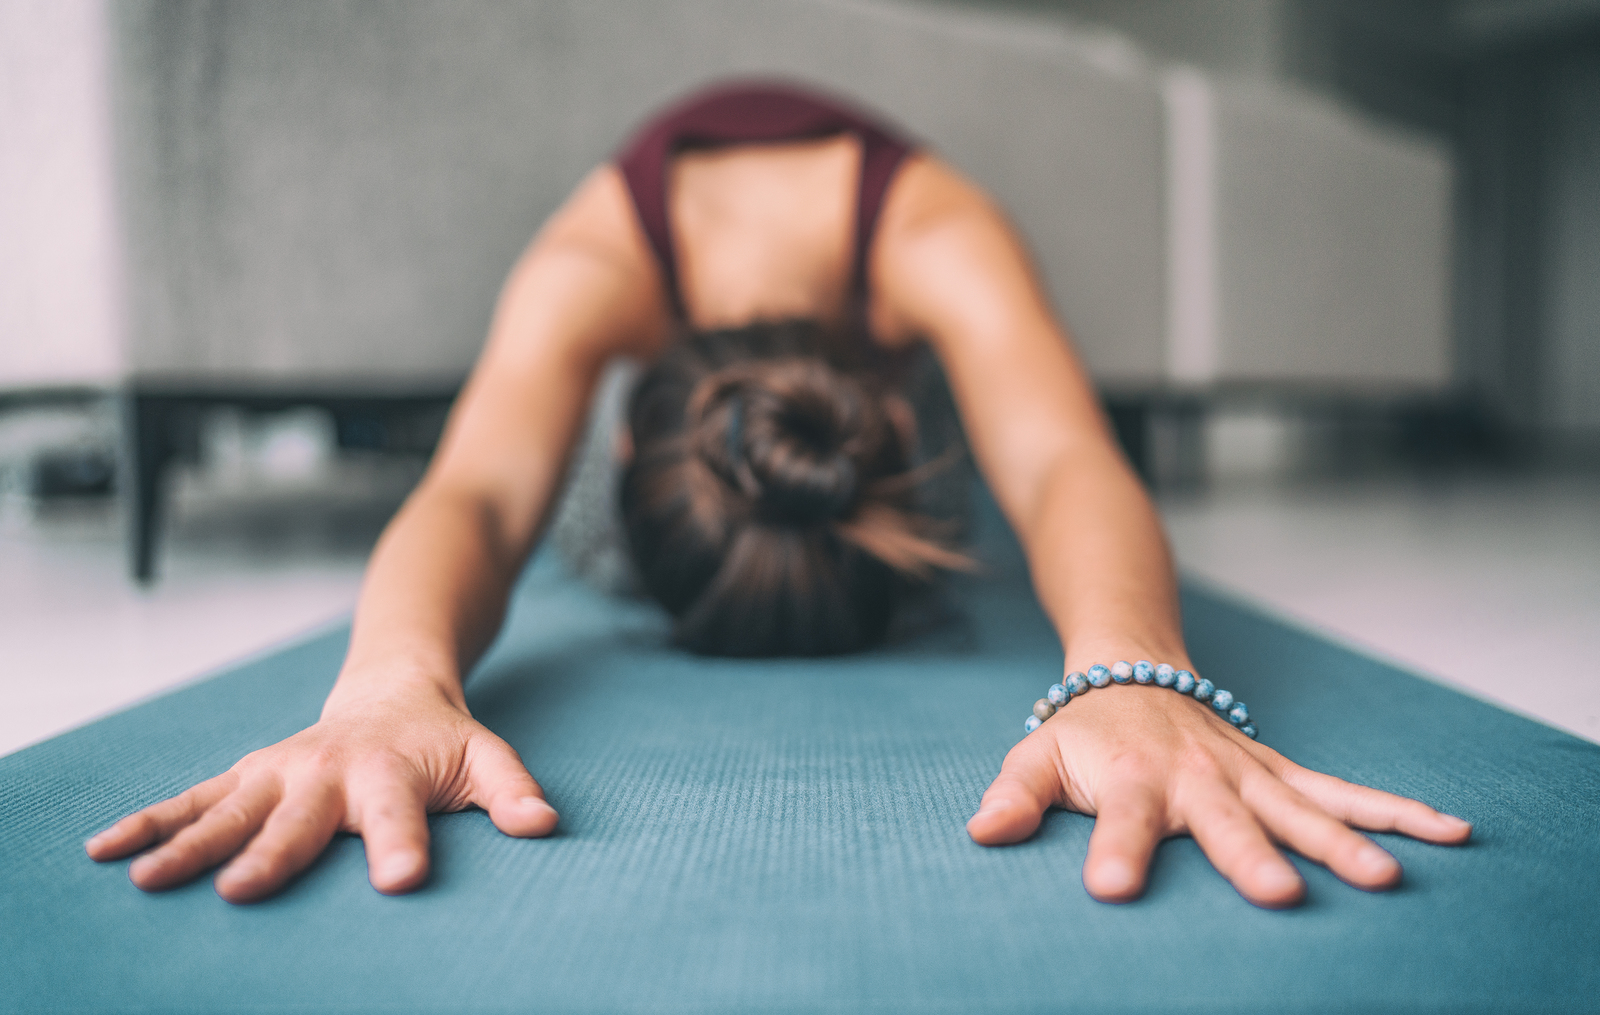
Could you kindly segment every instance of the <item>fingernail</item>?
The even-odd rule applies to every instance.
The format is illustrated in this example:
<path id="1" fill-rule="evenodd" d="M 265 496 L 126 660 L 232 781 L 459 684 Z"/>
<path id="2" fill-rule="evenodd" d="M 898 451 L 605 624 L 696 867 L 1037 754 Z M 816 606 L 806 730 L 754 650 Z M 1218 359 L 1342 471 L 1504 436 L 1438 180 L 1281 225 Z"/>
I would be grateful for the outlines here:
<path id="1" fill-rule="evenodd" d="M 1301 885 L 1301 880 L 1298 873 L 1275 864 L 1262 865 L 1259 876 L 1263 889 L 1269 892 L 1291 892 L 1299 889 Z"/>
<path id="2" fill-rule="evenodd" d="M 1131 864 L 1119 859 L 1103 861 L 1100 866 L 1099 879 L 1104 889 L 1114 892 L 1123 892 L 1132 888 L 1138 876 Z"/>
<path id="3" fill-rule="evenodd" d="M 418 857 L 411 854 L 403 854 L 388 858 L 380 864 L 375 874 L 375 879 L 389 883 L 399 882 L 408 878 L 414 874 L 418 866 Z"/>
<path id="4" fill-rule="evenodd" d="M 526 796 L 519 799 L 519 803 L 524 806 L 529 807 L 541 807 L 545 809 L 553 811 L 554 809 L 547 801 L 539 797 L 533 796 Z"/>
<path id="5" fill-rule="evenodd" d="M 221 873 L 222 878 L 229 881 L 250 881 L 256 879 L 263 871 L 262 865 L 255 861 L 238 861 L 225 868 Z"/>
<path id="6" fill-rule="evenodd" d="M 85 843 L 85 848 L 92 849 L 100 843 L 105 837 L 105 833 L 101 832 L 94 835 L 87 839 Z"/>
<path id="7" fill-rule="evenodd" d="M 1358 859 L 1361 864 L 1374 874 L 1386 873 L 1392 870 L 1396 862 L 1393 857 L 1380 847 L 1373 845 L 1368 845 L 1361 848 L 1358 854 Z"/>

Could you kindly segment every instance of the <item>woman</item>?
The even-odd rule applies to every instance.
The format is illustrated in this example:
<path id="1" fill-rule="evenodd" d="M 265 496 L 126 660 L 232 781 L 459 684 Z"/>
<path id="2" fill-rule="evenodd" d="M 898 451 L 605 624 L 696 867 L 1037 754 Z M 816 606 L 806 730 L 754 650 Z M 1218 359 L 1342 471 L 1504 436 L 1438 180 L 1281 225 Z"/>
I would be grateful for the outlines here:
<path id="1" fill-rule="evenodd" d="M 415 889 L 428 875 L 428 813 L 481 806 L 505 835 L 547 836 L 558 819 L 515 751 L 468 714 L 461 680 L 497 632 L 512 583 L 540 535 L 601 369 L 616 356 L 652 363 L 631 403 L 629 463 L 622 486 L 626 530 L 641 581 L 677 618 L 678 639 L 695 650 L 745 653 L 849 651 L 881 637 L 901 577 L 961 563 L 919 520 L 909 492 L 917 419 L 898 389 L 909 351 L 925 341 L 943 365 L 977 462 L 1026 551 L 1038 597 L 1062 637 L 1068 672 L 1119 659 L 1152 659 L 1187 668 L 1170 559 L 1155 513 L 1112 442 L 1089 383 L 1047 307 L 1021 245 L 989 198 L 951 169 L 869 119 L 824 99 L 778 86 L 743 85 L 702 93 L 651 122 L 613 163 L 594 170 L 530 245 L 505 285 L 487 346 L 458 402 L 430 472 L 382 536 L 369 567 L 346 661 L 318 723 L 178 796 L 125 818 L 87 843 L 91 857 L 106 861 L 157 845 L 130 866 L 130 878 L 147 891 L 173 886 L 221 864 L 215 888 L 228 901 L 253 901 L 279 890 L 342 829 L 364 837 L 372 886 L 389 894 Z M 967 825 L 971 838 L 987 846 L 1026 839 L 1052 804 L 1097 816 L 1082 879 L 1096 899 L 1136 898 L 1159 839 L 1188 832 L 1244 897 L 1261 906 L 1294 905 L 1305 887 L 1273 843 L 1282 843 L 1368 891 L 1396 884 L 1399 864 L 1351 826 L 1448 843 L 1465 841 L 1471 826 L 1426 805 L 1308 771 L 1249 739 L 1198 700 L 1135 684 L 1090 693 L 1017 744 Z"/>

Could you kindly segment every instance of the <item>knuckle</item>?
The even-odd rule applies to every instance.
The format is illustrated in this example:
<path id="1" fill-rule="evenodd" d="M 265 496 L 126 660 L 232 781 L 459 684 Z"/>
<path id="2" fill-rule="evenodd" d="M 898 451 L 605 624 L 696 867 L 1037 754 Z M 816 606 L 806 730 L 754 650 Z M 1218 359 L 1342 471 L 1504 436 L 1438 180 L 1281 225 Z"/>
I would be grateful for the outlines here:
<path id="1" fill-rule="evenodd" d="M 1294 837 L 1294 848 L 1318 860 L 1324 860 L 1352 855 L 1359 845 L 1346 827 L 1335 822 L 1314 819 L 1302 822 Z"/>
<path id="2" fill-rule="evenodd" d="M 382 800 L 362 808 L 361 817 L 361 824 L 365 827 L 370 827 L 377 824 L 392 824 L 402 820 L 405 811 L 392 800 Z"/>
<path id="3" fill-rule="evenodd" d="M 1025 763 L 1026 753 L 1024 747 L 1026 740 L 1010 749 L 1002 761 L 1002 772 L 1012 770 Z"/>
<path id="4" fill-rule="evenodd" d="M 229 792 L 236 788 L 240 781 L 240 777 L 231 767 L 229 770 L 193 786 L 184 795 L 198 799 L 212 791 L 220 789 Z"/>
<path id="5" fill-rule="evenodd" d="M 1224 767 L 1212 751 L 1197 747 L 1191 747 L 1181 752 L 1174 767 L 1180 776 L 1190 779 L 1210 781 L 1224 781 L 1225 772 Z"/>
<path id="6" fill-rule="evenodd" d="M 1147 750 L 1136 748 L 1118 750 L 1109 757 L 1108 764 L 1110 771 L 1114 772 L 1118 780 L 1146 784 L 1155 784 L 1165 781 L 1167 767 Z"/>
<path id="7" fill-rule="evenodd" d="M 244 755 L 241 759 L 232 766 L 226 774 L 232 776 L 236 782 L 253 773 L 265 767 L 270 767 L 271 763 L 269 752 L 272 748 L 262 748 Z"/>
<path id="8" fill-rule="evenodd" d="M 340 771 L 345 767 L 345 758 L 343 749 L 336 745 L 320 744 L 308 753 L 298 767 L 316 776 L 327 778 Z"/>
<path id="9" fill-rule="evenodd" d="M 201 817 L 208 809 L 205 800 L 200 791 L 201 787 L 197 786 L 168 802 L 169 806 L 163 816 L 179 822 L 191 823 Z"/>
<path id="10" fill-rule="evenodd" d="M 1369 842 L 1366 838 L 1346 829 L 1342 835 L 1331 836 L 1326 851 L 1330 858 L 1336 857 L 1342 864 L 1349 865 L 1357 863 Z"/>
<path id="11" fill-rule="evenodd" d="M 158 869 L 167 869 L 186 866 L 190 857 L 195 853 L 189 842 L 175 840 L 146 854 L 147 866 Z"/>
<path id="12" fill-rule="evenodd" d="M 233 797 L 229 797 L 215 805 L 207 815 L 215 826 L 232 827 L 249 826 L 254 820 L 254 816 L 244 802 Z"/>
<path id="13" fill-rule="evenodd" d="M 378 785 L 409 787 L 414 782 L 415 774 L 411 764 L 404 759 L 392 754 L 384 753 L 367 760 L 362 766 L 364 775 L 374 783 Z"/>
<path id="14" fill-rule="evenodd" d="M 316 824 L 318 819 L 318 812 L 313 808 L 302 806 L 281 807 L 274 816 L 275 822 L 294 834 L 303 833 L 308 827 Z"/>
<path id="15" fill-rule="evenodd" d="M 1038 744 L 1029 743 L 1030 738 L 1010 749 L 1002 763 L 1001 776 L 1014 776 L 1018 773 L 1041 763 L 1044 757 Z"/>
<path id="16" fill-rule="evenodd" d="M 291 860 L 291 853 L 286 842 L 276 841 L 257 844 L 250 849 L 248 856 L 264 874 L 273 875 L 285 868 Z"/>

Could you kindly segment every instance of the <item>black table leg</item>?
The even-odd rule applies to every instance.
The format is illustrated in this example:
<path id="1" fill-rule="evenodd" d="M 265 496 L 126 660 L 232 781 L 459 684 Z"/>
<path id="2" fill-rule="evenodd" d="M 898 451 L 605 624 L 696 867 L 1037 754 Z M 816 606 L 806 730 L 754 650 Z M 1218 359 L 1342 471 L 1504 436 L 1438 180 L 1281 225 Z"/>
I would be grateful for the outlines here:
<path id="1" fill-rule="evenodd" d="M 165 400 L 159 397 L 130 392 L 125 396 L 124 409 L 122 464 L 130 575 L 140 584 L 149 584 L 154 576 L 155 555 L 164 498 L 164 475 L 173 450 L 170 432 L 170 412 Z"/>

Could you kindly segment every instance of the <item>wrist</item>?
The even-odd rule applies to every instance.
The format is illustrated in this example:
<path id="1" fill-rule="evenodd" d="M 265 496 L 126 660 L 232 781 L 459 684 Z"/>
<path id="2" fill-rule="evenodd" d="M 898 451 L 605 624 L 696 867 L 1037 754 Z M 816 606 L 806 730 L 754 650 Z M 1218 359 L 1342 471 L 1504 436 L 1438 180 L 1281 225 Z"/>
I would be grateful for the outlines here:
<path id="1" fill-rule="evenodd" d="M 1178 666 L 1157 656 L 1155 660 L 1141 658 L 1130 662 L 1125 655 L 1109 663 L 1099 660 L 1078 670 L 1070 659 L 1061 683 L 1050 686 L 1045 696 L 1037 701 L 1025 722 L 1025 733 L 1031 733 L 1058 711 L 1094 690 L 1120 685 L 1165 692 L 1175 692 L 1169 702 L 1190 701 L 1206 704 L 1222 719 L 1253 740 L 1258 737 L 1257 726 L 1251 721 L 1248 706 L 1241 702 L 1227 689 L 1216 687 L 1211 680 L 1197 675 L 1188 667 L 1186 656 Z"/>
<path id="2" fill-rule="evenodd" d="M 358 664 L 346 663 L 324 705 L 321 718 L 354 711 L 368 710 L 378 703 L 388 703 L 402 699 L 421 699 L 439 701 L 469 715 L 459 677 L 455 673 L 405 660 L 374 660 Z"/>
<path id="3" fill-rule="evenodd" d="M 1194 670 L 1194 666 L 1181 640 L 1124 638 L 1075 639 L 1066 644 L 1064 672 L 1085 671 L 1096 663 L 1109 667 L 1120 660 L 1132 663 L 1144 660 L 1154 665 L 1165 663 L 1176 669 Z"/>

